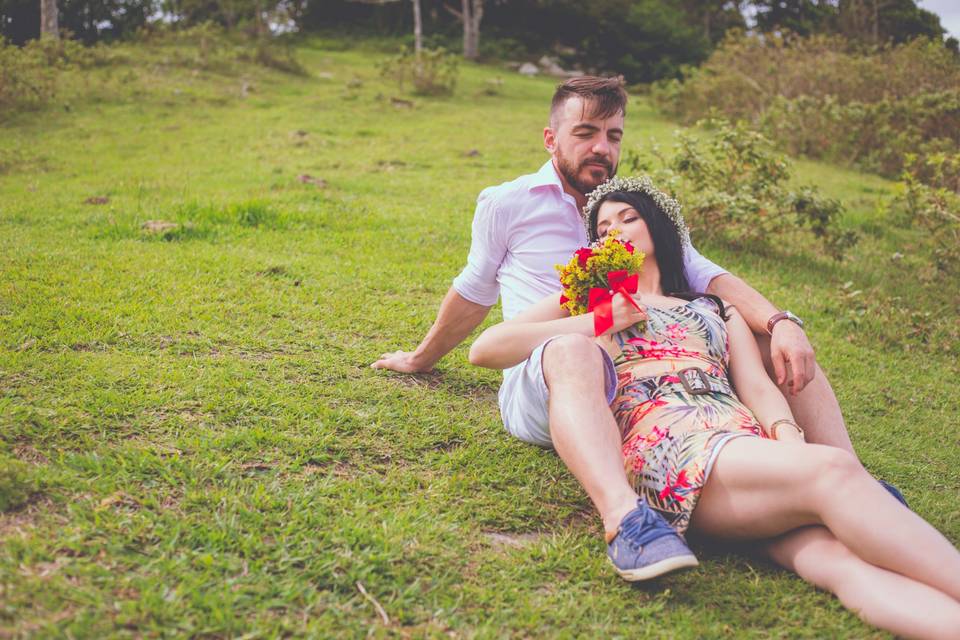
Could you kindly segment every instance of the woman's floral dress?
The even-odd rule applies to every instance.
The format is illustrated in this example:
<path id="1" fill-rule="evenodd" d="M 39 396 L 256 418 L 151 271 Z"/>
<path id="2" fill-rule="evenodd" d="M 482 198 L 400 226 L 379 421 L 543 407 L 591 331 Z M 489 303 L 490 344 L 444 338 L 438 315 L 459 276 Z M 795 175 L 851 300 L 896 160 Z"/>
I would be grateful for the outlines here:
<path id="1" fill-rule="evenodd" d="M 732 438 L 744 436 L 765 437 L 761 427 L 753 415 L 738 399 L 730 386 L 728 372 L 728 341 L 726 327 L 715 302 L 706 296 L 669 308 L 646 307 L 648 318 L 645 330 L 640 332 L 636 326 L 616 334 L 607 348 L 613 352 L 618 378 L 617 395 L 611 407 L 620 428 L 625 466 L 629 479 L 638 492 L 682 535 L 686 530 L 694 507 L 716 456 L 723 444 Z M 681 383 L 680 376 L 687 376 L 688 386 Z M 693 371 L 691 367 L 699 368 L 704 374 Z"/>

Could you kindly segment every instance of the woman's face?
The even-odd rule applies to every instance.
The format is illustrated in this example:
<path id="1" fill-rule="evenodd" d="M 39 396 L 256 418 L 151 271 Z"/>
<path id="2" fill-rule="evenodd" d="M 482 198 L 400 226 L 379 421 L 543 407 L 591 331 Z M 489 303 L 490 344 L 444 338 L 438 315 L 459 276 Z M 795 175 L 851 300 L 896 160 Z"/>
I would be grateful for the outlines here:
<path id="1" fill-rule="evenodd" d="M 597 234 L 600 239 L 604 239 L 610 230 L 618 230 L 620 239 L 629 241 L 638 249 L 648 256 L 654 256 L 654 246 L 646 222 L 632 206 L 619 202 L 608 201 L 602 203 L 598 211 L 597 220 Z"/>

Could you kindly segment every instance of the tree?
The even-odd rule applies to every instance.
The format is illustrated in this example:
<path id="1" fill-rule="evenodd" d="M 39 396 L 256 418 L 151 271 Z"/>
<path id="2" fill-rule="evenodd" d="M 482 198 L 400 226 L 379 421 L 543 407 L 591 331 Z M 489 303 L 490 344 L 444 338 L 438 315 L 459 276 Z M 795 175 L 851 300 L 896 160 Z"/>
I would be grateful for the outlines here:
<path id="1" fill-rule="evenodd" d="M 414 37 L 414 49 L 415 53 L 420 53 L 423 47 L 422 36 L 422 21 L 420 0 L 411 0 L 413 7 Z M 383 6 L 399 1 L 397 0 L 349 0 L 352 2 L 370 5 Z"/>
<path id="2" fill-rule="evenodd" d="M 690 23 L 701 27 L 704 40 L 714 44 L 722 40 L 727 31 L 732 28 L 746 29 L 746 23 L 743 16 L 744 0 L 683 0 L 682 6 L 689 18 Z"/>
<path id="3" fill-rule="evenodd" d="M 463 24 L 463 56 L 469 60 L 476 60 L 479 56 L 480 25 L 483 15 L 483 0 L 462 0 L 460 12 L 446 4 L 443 6 Z"/>
<path id="4" fill-rule="evenodd" d="M 597 0 L 587 3 L 571 0 L 582 12 L 577 22 L 583 34 L 579 45 L 583 61 L 598 72 L 623 74 L 629 82 L 650 82 L 661 78 L 678 76 L 683 65 L 698 64 L 707 58 L 711 44 L 704 38 L 702 24 L 693 24 L 683 8 L 668 0 Z"/>
<path id="5" fill-rule="evenodd" d="M 756 27 L 763 32 L 785 30 L 804 36 L 820 33 L 838 33 L 855 42 L 879 46 L 887 42 L 901 43 L 922 36 L 941 41 L 945 33 L 937 15 L 918 6 L 915 0 L 756 0 L 753 4 L 756 9 Z"/>
<path id="6" fill-rule="evenodd" d="M 414 19 L 414 36 L 415 48 L 414 46 L 415 53 L 419 54 L 422 50 L 423 45 L 422 40 L 422 24 L 420 0 L 412 0 Z"/>
<path id="7" fill-rule="evenodd" d="M 759 0 L 753 3 L 756 10 L 755 20 L 757 29 L 763 32 L 788 31 L 803 36 L 833 31 L 837 16 L 836 1 L 826 0 Z"/>
<path id="8" fill-rule="evenodd" d="M 48 36 L 59 40 L 58 10 L 56 0 L 40 0 L 41 26 L 41 36 Z"/>

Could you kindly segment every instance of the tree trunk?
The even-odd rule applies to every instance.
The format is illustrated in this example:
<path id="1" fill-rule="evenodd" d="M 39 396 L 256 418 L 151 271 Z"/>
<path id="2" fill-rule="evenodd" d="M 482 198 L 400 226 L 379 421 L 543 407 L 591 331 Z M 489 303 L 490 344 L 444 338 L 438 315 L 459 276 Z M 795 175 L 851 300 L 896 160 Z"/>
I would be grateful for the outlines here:
<path id="1" fill-rule="evenodd" d="M 263 39 L 266 29 L 263 14 L 263 4 L 262 0 L 255 0 L 255 27 L 256 37 L 259 39 Z"/>
<path id="2" fill-rule="evenodd" d="M 41 36 L 49 36 L 59 40 L 58 13 L 58 9 L 56 0 L 40 0 L 41 18 Z"/>
<path id="3" fill-rule="evenodd" d="M 462 0 L 462 18 L 464 30 L 464 57 L 469 60 L 476 60 L 479 56 L 479 48 L 480 26 L 483 14 L 483 4 L 482 0 Z"/>
<path id="4" fill-rule="evenodd" d="M 422 24 L 420 0 L 412 0 L 414 17 L 415 53 L 419 54 L 422 49 Z"/>

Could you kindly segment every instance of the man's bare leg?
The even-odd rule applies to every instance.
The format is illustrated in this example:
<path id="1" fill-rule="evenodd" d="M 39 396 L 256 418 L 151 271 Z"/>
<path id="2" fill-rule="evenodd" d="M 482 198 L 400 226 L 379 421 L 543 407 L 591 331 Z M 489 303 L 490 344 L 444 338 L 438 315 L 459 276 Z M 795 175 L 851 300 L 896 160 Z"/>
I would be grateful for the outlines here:
<path id="1" fill-rule="evenodd" d="M 807 442 L 832 446 L 854 453 L 854 449 L 845 425 L 839 404 L 830 384 L 821 368 L 817 365 L 816 376 L 798 395 L 790 395 L 789 390 L 785 385 L 779 387 L 783 393 L 798 424 L 804 429 Z M 768 375 L 776 382 L 770 354 L 770 336 L 755 334 Z M 792 379 L 789 371 L 786 380 Z"/>
<path id="2" fill-rule="evenodd" d="M 557 453 L 584 488 L 599 512 L 607 533 L 616 532 L 623 517 L 637 506 L 638 496 L 627 480 L 623 464 L 620 433 L 606 399 L 604 385 L 604 363 L 596 342 L 584 336 L 570 334 L 553 339 L 544 349 L 542 364 L 545 379 L 549 392 L 549 422 L 552 441 Z"/>

